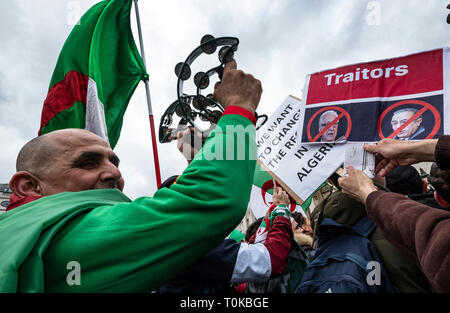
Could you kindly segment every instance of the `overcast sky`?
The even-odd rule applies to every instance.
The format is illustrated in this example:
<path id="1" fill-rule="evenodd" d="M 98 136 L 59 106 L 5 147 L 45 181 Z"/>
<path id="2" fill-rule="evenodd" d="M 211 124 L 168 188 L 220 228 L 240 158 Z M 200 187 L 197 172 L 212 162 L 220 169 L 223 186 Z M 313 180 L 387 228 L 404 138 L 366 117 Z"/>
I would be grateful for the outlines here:
<path id="1" fill-rule="evenodd" d="M 377 1 L 355 0 L 324 1 L 288 0 L 143 0 L 139 2 L 152 101 L 157 133 L 161 116 L 167 107 L 176 97 L 176 77 L 174 73 L 175 64 L 184 60 L 199 43 L 203 34 L 238 37 L 241 41 L 235 57 L 240 68 L 261 80 L 264 90 L 258 112 L 270 115 L 288 94 L 301 98 L 304 81 L 307 74 L 344 65 L 399 56 L 446 46 L 450 46 L 450 26 L 446 22 L 448 0 L 381 0 Z M 42 106 L 56 61 L 63 44 L 72 29 L 75 19 L 98 1 L 94 0 L 67 1 L 63 0 L 17 0 L 0 2 L 0 139 L 2 150 L 0 154 L 0 183 L 7 183 L 15 170 L 15 159 L 20 148 L 38 133 Z M 121 170 L 126 182 L 124 191 L 131 198 L 154 194 L 156 187 L 144 85 L 141 82 L 132 98 L 125 116 L 122 133 L 115 151 L 121 159 Z M 158 145 L 163 180 L 172 175 L 181 173 L 187 164 L 178 152 L 175 143 Z M 199 71 L 211 68 L 202 64 L 217 63 L 213 56 L 205 56 L 205 61 L 198 60 Z M 133 9 L 132 20 L 136 43 L 139 46 Z"/>

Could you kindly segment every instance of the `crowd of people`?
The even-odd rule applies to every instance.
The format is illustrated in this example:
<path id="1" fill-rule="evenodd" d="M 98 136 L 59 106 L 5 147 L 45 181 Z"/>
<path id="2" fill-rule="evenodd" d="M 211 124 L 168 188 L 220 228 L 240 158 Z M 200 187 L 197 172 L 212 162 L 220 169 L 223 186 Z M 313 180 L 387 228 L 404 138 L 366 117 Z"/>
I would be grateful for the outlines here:
<path id="1" fill-rule="evenodd" d="M 17 171 L 9 182 L 13 193 L 7 213 L 0 216 L 0 292 L 105 292 L 202 293 L 258 293 L 365 292 L 369 293 L 424 292 L 450 292 L 450 136 L 444 135 L 438 139 L 417 141 L 383 140 L 374 145 L 366 145 L 364 149 L 375 154 L 377 179 L 372 180 L 362 172 L 351 167 L 347 168 L 348 177 L 337 177 L 335 173 L 328 181 L 333 190 L 313 211 L 306 214 L 291 212 L 289 196 L 279 187 L 274 188 L 273 205 L 242 234 L 232 232 L 244 217 L 250 196 L 256 160 L 255 129 L 255 111 L 259 103 L 262 91 L 261 83 L 251 75 L 238 69 L 234 60 L 225 66 L 222 81 L 215 86 L 214 96 L 226 109 L 215 128 L 200 147 L 192 147 L 189 140 L 196 132 L 188 127 L 177 134 L 178 148 L 189 162 L 182 175 L 169 177 L 152 197 L 143 196 L 132 201 L 122 193 L 125 182 L 119 169 L 119 159 L 107 142 L 86 130 L 76 129 L 59 130 L 32 139 L 19 152 L 16 165 Z M 434 162 L 426 185 L 411 165 L 421 161 Z M 244 158 L 230 158 L 230 152 L 245 151 Z M 78 264 L 80 271 L 75 273 L 68 264 Z"/>

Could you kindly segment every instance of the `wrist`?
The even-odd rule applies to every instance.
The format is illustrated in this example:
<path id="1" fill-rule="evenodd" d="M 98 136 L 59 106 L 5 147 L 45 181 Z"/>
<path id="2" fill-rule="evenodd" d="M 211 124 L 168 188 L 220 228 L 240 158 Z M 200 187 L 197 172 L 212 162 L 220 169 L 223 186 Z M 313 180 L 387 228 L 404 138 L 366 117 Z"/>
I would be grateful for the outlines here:
<path id="1" fill-rule="evenodd" d="M 280 204 L 271 212 L 270 217 L 273 218 L 274 218 L 278 216 L 282 216 L 287 218 L 289 219 L 291 215 L 291 213 L 289 209 L 284 204 Z"/>
<path id="2" fill-rule="evenodd" d="M 374 185 L 370 185 L 372 186 L 366 186 L 362 188 L 359 196 L 362 203 L 366 203 L 367 198 L 372 192 L 377 191 L 378 191 L 378 188 Z"/>
<path id="3" fill-rule="evenodd" d="M 231 114 L 235 114 L 243 116 L 250 120 L 255 126 L 257 121 L 253 111 L 251 111 L 240 105 L 239 106 L 235 105 L 229 105 L 231 106 L 227 106 L 223 114 L 224 115 Z"/>
<path id="4" fill-rule="evenodd" d="M 255 110 L 255 106 L 252 105 L 251 101 L 247 100 L 249 99 L 244 99 L 241 97 L 233 97 L 228 100 L 230 101 L 225 102 L 225 108 L 227 108 L 231 106 L 239 107 L 244 109 L 247 110 L 253 114 L 254 114 Z"/>
<path id="5" fill-rule="evenodd" d="M 248 104 L 243 104 L 241 105 L 240 106 L 240 107 L 248 111 L 253 115 L 255 114 L 255 110 L 254 107 Z"/>
<path id="6" fill-rule="evenodd" d="M 427 161 L 432 162 L 436 160 L 434 155 L 435 149 L 437 143 L 437 139 L 433 139 L 431 140 L 425 140 L 413 142 L 405 142 L 400 151 L 400 157 L 406 159 L 411 159 L 417 162 L 421 162 L 421 161 L 425 162 Z"/>
<path id="7" fill-rule="evenodd" d="M 438 140 L 439 139 L 433 139 L 429 140 L 425 140 L 417 142 L 418 145 L 416 150 L 412 157 L 413 158 L 420 162 L 420 161 L 427 162 L 435 162 L 435 151 Z"/>

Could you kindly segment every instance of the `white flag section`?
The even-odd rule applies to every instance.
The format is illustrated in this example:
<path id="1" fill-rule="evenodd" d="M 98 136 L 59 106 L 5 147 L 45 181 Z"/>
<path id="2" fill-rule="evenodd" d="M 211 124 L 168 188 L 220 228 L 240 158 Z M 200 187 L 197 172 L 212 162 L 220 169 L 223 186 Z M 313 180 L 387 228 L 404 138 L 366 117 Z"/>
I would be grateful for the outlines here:
<path id="1" fill-rule="evenodd" d="M 304 117 L 301 114 L 301 100 L 288 96 L 268 120 L 257 132 L 256 136 L 258 151 L 258 158 L 278 179 L 282 184 L 287 185 L 294 194 L 303 201 L 305 200 L 344 162 L 345 154 L 345 144 L 326 143 L 322 144 L 308 144 L 302 143 L 300 139 L 301 131 L 300 126 Z"/>

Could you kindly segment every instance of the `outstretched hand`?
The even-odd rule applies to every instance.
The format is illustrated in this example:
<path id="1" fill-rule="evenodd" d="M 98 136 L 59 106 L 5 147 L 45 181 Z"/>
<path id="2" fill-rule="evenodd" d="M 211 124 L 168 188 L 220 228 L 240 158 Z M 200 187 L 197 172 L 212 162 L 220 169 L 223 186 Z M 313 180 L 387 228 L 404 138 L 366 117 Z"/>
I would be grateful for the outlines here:
<path id="1" fill-rule="evenodd" d="M 222 81 L 215 85 L 214 96 L 225 108 L 231 105 L 241 107 L 249 111 L 254 114 L 261 98 L 262 90 L 261 82 L 249 74 L 247 74 L 240 70 L 237 70 L 237 65 L 234 59 L 226 64 L 223 72 Z"/>
<path id="2" fill-rule="evenodd" d="M 364 204 L 369 194 L 373 192 L 378 190 L 371 179 L 365 174 L 361 171 L 349 166 L 347 168 L 348 177 L 340 177 L 338 180 L 339 185 L 342 187 L 342 192 L 348 195 Z"/>
<path id="3" fill-rule="evenodd" d="M 387 175 L 390 171 L 398 166 L 407 166 L 422 161 L 433 161 L 434 157 L 434 151 L 437 140 L 425 140 L 420 142 L 402 141 L 391 139 L 384 139 L 373 145 L 365 145 L 364 149 L 369 152 L 375 154 L 376 165 L 375 168 L 375 173 L 383 177 Z"/>

